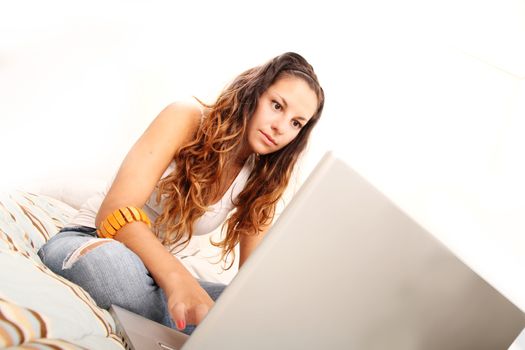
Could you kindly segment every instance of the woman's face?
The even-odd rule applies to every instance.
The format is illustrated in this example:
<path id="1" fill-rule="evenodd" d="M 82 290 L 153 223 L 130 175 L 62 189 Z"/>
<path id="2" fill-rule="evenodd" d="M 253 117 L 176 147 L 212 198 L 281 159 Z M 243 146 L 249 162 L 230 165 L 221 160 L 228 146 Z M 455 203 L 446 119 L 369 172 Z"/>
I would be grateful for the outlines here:
<path id="1" fill-rule="evenodd" d="M 248 124 L 247 137 L 249 146 L 253 152 L 260 154 L 268 154 L 280 150 L 291 142 L 299 133 L 302 127 L 306 125 L 318 108 L 318 103 L 316 94 L 303 79 L 292 76 L 284 76 L 279 79 L 273 84 L 260 96 L 255 112 Z"/>

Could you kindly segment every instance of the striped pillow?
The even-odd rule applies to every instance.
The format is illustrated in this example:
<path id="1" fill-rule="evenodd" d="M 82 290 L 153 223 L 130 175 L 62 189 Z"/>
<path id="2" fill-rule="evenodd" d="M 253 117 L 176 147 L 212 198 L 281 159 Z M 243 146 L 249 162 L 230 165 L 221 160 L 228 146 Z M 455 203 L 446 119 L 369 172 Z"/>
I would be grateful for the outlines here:
<path id="1" fill-rule="evenodd" d="M 76 210 L 57 200 L 45 196 L 19 191 L 14 191 L 0 194 L 0 348 L 16 346 L 35 349 L 124 349 L 122 342 L 115 332 L 114 322 L 107 311 L 99 308 L 88 294 L 79 286 L 55 274 L 42 263 L 37 254 L 38 249 L 69 220 Z"/>

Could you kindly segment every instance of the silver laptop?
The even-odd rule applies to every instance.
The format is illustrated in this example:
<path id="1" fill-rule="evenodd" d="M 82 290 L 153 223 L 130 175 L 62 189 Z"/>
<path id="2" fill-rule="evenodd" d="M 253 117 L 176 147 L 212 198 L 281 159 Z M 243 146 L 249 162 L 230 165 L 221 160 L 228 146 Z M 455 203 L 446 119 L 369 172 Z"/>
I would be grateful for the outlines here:
<path id="1" fill-rule="evenodd" d="M 152 339 L 149 347 L 140 347 L 129 337 L 135 349 L 179 349 L 181 344 L 183 350 L 227 349 L 232 350 L 318 349 L 401 350 L 508 349 L 525 326 L 525 314 L 457 258 L 443 245 L 347 165 L 328 152 L 316 167 L 262 242 L 242 268 L 191 337 L 182 340 L 179 332 L 164 327 L 174 338 L 173 343 L 161 339 L 146 327 L 139 327 L 140 336 Z M 128 321 L 117 314 L 125 332 L 128 328 Z"/>

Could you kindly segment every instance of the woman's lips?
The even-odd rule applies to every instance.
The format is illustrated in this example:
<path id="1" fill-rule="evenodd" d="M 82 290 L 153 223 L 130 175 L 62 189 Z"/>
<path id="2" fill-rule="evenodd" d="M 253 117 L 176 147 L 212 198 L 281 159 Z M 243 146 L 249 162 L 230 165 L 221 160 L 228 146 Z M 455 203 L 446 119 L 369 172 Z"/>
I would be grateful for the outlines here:
<path id="1" fill-rule="evenodd" d="M 268 135 L 262 131 L 260 131 L 264 136 L 268 142 L 266 143 L 273 145 L 277 145 L 277 144 L 273 138 L 272 138 Z"/>

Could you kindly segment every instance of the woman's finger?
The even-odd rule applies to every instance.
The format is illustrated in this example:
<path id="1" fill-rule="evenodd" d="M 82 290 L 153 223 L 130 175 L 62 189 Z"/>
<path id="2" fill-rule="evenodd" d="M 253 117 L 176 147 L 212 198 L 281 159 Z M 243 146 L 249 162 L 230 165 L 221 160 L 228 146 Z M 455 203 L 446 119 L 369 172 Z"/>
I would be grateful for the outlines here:
<path id="1" fill-rule="evenodd" d="M 184 303 L 180 302 L 174 304 L 170 311 L 172 318 L 175 322 L 177 329 L 182 330 L 187 327 L 186 326 L 186 307 Z"/>

